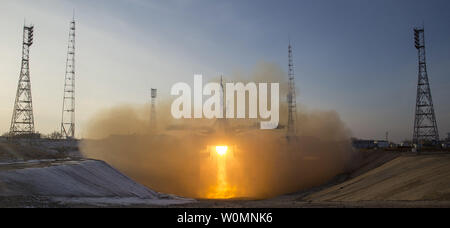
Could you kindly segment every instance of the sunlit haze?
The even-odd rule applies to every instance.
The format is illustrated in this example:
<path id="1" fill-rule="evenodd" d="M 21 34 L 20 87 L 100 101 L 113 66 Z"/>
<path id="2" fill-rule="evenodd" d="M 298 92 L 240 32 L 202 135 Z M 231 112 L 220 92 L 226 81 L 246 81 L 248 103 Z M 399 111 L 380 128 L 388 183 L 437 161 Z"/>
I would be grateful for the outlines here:
<path id="1" fill-rule="evenodd" d="M 36 131 L 47 134 L 60 129 L 63 89 L 69 25 L 74 9 L 77 25 L 76 48 L 76 137 L 83 138 L 90 120 L 102 109 L 124 104 L 150 104 L 150 88 L 158 88 L 161 99 L 169 98 L 170 87 L 177 82 L 192 83 L 193 74 L 203 74 L 206 80 L 250 74 L 259 64 L 272 62 L 287 72 L 287 48 L 289 39 L 293 46 L 298 106 L 310 110 L 335 110 L 356 137 L 384 139 L 386 130 L 392 140 L 399 141 L 412 138 L 417 78 L 417 52 L 413 44 L 413 27 L 424 24 L 426 32 L 428 70 L 439 129 L 442 137 L 450 130 L 450 47 L 450 2 L 446 0 L 420 1 L 416 0 L 376 1 L 363 0 L 329 1 L 322 0 L 286 1 L 173 1 L 118 0 L 40 1 L 2 0 L 0 4 L 0 134 L 9 130 L 20 67 L 23 22 L 35 24 L 35 40 L 30 52 L 30 67 Z M 226 154 L 226 149 L 218 148 L 218 154 Z"/>

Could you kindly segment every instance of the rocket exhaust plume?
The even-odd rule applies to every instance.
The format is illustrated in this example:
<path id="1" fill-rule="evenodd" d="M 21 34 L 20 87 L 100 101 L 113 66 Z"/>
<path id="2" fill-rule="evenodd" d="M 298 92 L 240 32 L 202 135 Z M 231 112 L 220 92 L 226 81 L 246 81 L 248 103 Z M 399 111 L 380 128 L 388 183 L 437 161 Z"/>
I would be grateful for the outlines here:
<path id="1" fill-rule="evenodd" d="M 308 111 L 303 108 L 298 110 L 297 116 L 298 142 L 290 142 L 286 140 L 286 129 L 261 130 L 248 120 L 227 120 L 225 124 L 217 124 L 215 120 L 201 119 L 175 120 L 170 117 L 170 102 L 160 102 L 157 115 L 159 130 L 155 131 L 149 128 L 149 109 L 142 106 L 122 105 L 100 112 L 90 123 L 86 133 L 88 140 L 83 140 L 81 150 L 85 156 L 104 160 L 139 182 L 157 191 L 188 197 L 217 199 L 240 198 L 260 199 L 297 191 L 322 184 L 346 170 L 352 155 L 350 143 L 350 133 L 335 111 Z M 272 82 L 280 82 L 280 97 L 286 97 L 287 85 L 284 72 L 275 64 L 263 63 L 245 80 L 235 77 L 237 81 Z M 280 124 L 287 124 L 287 103 L 280 103 Z"/>

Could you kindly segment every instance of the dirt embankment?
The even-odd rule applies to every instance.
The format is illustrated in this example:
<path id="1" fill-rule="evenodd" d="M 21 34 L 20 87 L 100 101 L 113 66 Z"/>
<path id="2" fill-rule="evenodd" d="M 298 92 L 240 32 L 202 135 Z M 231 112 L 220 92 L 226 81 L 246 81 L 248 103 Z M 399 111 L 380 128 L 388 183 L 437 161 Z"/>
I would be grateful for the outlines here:
<path id="1" fill-rule="evenodd" d="M 95 160 L 55 160 L 47 159 L 45 160 L 37 160 L 4 164 L 0 165 L 0 207 L 22 207 L 26 206 L 49 207 L 62 207 L 78 205 L 85 206 L 119 206 L 142 205 L 165 205 L 185 203 L 192 201 L 177 197 L 158 193 L 147 188 L 135 182 L 104 162 Z"/>
<path id="2" fill-rule="evenodd" d="M 450 154 L 442 154 L 414 155 L 413 154 L 400 156 L 366 172 L 367 169 L 379 162 L 383 162 L 387 157 L 383 156 L 357 169 L 351 174 L 352 178 L 344 182 L 321 190 L 302 198 L 300 200 L 318 202 L 340 202 L 383 201 L 450 201 Z"/>
<path id="3" fill-rule="evenodd" d="M 201 201 L 181 206 L 186 207 L 234 207 L 255 208 L 278 207 L 284 208 L 299 207 L 303 208 L 328 207 L 334 208 L 351 207 L 364 207 L 389 208 L 393 207 L 408 208 L 414 207 L 437 208 L 450 208 L 450 154 L 437 154 L 419 155 L 394 152 L 374 151 L 360 151 L 356 156 L 352 166 L 347 172 L 336 177 L 326 184 L 299 192 L 264 200 L 251 201 L 241 200 L 215 201 Z"/>
<path id="4" fill-rule="evenodd" d="M 82 158 L 78 150 L 78 142 L 61 140 L 57 141 L 41 140 L 36 140 L 31 142 L 21 141 L 0 141 L 0 207 L 70 207 L 74 206 L 91 207 L 97 207 L 141 205 L 149 207 L 192 202 L 192 200 L 184 199 L 175 196 L 158 193 L 134 181 L 103 161 Z"/>

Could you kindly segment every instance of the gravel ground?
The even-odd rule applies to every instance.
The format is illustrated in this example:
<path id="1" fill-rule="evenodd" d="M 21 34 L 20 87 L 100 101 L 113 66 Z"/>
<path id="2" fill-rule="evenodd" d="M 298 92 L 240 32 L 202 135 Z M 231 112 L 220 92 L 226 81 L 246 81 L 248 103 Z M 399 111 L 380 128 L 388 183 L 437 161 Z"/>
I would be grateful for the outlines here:
<path id="1" fill-rule="evenodd" d="M 200 200 L 193 203 L 178 205 L 163 206 L 146 204 L 122 205 L 103 205 L 101 206 L 89 204 L 79 204 L 75 203 L 63 204 L 53 201 L 50 197 L 28 196 L 19 196 L 15 197 L 0 197 L 0 207 L 5 208 L 90 208 L 103 207 L 126 208 L 450 208 L 450 201 L 372 201 L 350 202 L 321 202 L 291 201 L 284 199 L 275 199 L 251 201 L 245 200 Z"/>

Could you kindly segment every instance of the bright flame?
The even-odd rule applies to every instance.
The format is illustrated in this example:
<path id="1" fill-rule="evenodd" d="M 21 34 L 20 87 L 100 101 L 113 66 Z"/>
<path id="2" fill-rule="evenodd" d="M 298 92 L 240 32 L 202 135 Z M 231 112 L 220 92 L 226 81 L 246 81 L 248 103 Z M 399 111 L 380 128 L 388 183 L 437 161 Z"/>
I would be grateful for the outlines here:
<path id="1" fill-rule="evenodd" d="M 216 152 L 221 156 L 225 155 L 227 153 L 228 147 L 226 146 L 216 146 Z"/>
<path id="2" fill-rule="evenodd" d="M 227 154 L 228 148 L 228 146 L 224 145 L 220 145 L 222 146 L 215 146 L 215 149 L 218 155 L 222 157 L 221 159 L 217 159 L 217 164 L 216 162 L 217 170 L 217 181 L 215 185 L 210 187 L 211 188 L 208 195 L 207 194 L 207 198 L 214 199 L 229 199 L 235 197 L 236 187 L 229 184 L 227 176 L 227 160 L 231 159 L 233 158 L 229 158 L 223 157 Z"/>

